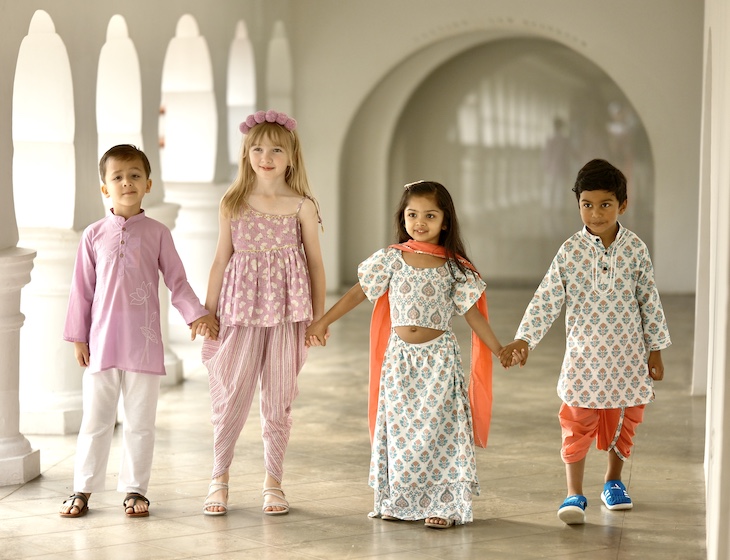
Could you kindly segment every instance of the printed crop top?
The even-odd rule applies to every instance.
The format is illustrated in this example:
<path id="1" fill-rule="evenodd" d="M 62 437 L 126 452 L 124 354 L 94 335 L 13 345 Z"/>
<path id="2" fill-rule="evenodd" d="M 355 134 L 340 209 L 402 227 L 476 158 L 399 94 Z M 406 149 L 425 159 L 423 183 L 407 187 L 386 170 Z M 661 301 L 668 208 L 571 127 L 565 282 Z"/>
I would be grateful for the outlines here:
<path id="1" fill-rule="evenodd" d="M 401 250 L 394 248 L 386 248 L 376 252 L 358 266 L 358 276 L 361 287 L 369 300 L 374 302 L 388 291 L 392 327 L 405 326 L 420 326 L 445 331 L 451 331 L 452 316 L 465 314 L 478 300 L 486 286 L 482 279 L 472 273 L 464 274 L 455 268 L 456 279 L 446 265 L 434 268 L 416 268 L 409 265 L 404 261 Z"/>

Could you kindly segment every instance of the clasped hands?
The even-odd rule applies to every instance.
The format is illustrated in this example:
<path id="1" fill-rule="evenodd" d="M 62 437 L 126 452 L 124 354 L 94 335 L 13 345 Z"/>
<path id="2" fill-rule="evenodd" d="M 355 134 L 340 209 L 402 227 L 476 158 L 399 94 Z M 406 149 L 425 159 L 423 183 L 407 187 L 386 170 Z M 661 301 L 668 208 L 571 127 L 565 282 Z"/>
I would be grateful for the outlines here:
<path id="1" fill-rule="evenodd" d="M 505 369 L 519 364 L 520 368 L 526 364 L 529 352 L 529 348 L 527 342 L 521 339 L 517 339 L 512 342 L 504 346 L 500 349 L 498 357 L 501 364 Z"/>
<path id="2" fill-rule="evenodd" d="M 305 344 L 307 347 L 320 346 L 325 346 L 330 335 L 329 328 L 323 324 L 321 321 L 315 321 L 310 324 L 306 330 L 305 335 Z"/>
<path id="3" fill-rule="evenodd" d="M 209 314 L 193 321 L 190 326 L 191 332 L 191 340 L 195 340 L 196 336 L 200 335 L 207 339 L 217 340 L 217 338 L 219 331 L 219 323 L 214 314 Z"/>

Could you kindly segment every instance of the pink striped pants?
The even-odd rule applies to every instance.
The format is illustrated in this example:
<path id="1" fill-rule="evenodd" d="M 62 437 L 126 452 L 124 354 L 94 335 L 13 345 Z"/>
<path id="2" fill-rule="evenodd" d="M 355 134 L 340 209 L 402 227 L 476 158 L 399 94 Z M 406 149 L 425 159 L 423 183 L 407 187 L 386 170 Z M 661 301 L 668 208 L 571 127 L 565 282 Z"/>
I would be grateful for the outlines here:
<path id="1" fill-rule="evenodd" d="M 220 476 L 228 471 L 232 462 L 236 443 L 248 416 L 257 384 L 260 389 L 260 409 L 265 468 L 268 473 L 280 483 L 283 477 L 283 462 L 292 424 L 291 406 L 298 393 L 297 378 L 306 358 L 306 348 L 304 338 L 306 322 L 280 324 L 273 327 L 222 326 L 218 342 L 205 341 L 202 351 L 204 363 L 208 369 L 214 431 L 214 461 L 212 479 Z"/>

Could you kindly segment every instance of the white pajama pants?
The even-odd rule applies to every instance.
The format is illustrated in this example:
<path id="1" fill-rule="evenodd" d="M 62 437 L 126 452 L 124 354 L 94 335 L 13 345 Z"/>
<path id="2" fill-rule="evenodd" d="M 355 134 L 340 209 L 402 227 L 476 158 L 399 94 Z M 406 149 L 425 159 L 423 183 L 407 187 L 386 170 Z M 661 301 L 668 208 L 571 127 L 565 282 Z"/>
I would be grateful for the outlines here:
<path id="1" fill-rule="evenodd" d="M 119 398 L 122 394 L 124 415 L 121 460 L 119 471 L 117 490 L 126 493 L 135 492 L 146 494 L 151 473 L 155 435 L 156 412 L 161 376 L 113 369 L 91 374 L 84 373 L 82 382 L 83 398 L 83 418 L 78 436 L 73 491 L 91 493 L 105 490 L 106 470 L 117 417 Z"/>
<path id="2" fill-rule="evenodd" d="M 205 342 L 203 350 L 203 360 L 208 369 L 212 410 L 211 418 L 214 428 L 214 461 L 212 477 L 217 477 L 227 472 L 232 462 L 236 443 L 248 416 L 256 388 L 260 384 L 260 409 L 265 469 L 277 482 L 282 482 L 284 457 L 292 425 L 291 407 L 298 393 L 297 378 L 306 358 L 306 348 L 304 338 L 306 322 L 280 324 L 273 327 L 259 327 L 227 326 L 222 328 L 219 334 L 219 343 Z"/>

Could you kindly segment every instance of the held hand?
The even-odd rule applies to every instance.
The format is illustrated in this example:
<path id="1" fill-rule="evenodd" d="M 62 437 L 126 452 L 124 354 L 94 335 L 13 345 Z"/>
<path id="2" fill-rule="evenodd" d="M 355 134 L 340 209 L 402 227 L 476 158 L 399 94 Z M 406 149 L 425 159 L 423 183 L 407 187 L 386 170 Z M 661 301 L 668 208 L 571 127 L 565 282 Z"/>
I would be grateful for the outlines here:
<path id="1" fill-rule="evenodd" d="M 207 339 L 217 340 L 219 329 L 219 323 L 213 314 L 209 314 L 196 320 L 190 325 L 191 333 L 191 340 L 195 340 L 196 336 L 199 335 L 203 336 Z"/>
<path id="2" fill-rule="evenodd" d="M 522 367 L 526 364 L 529 351 L 529 349 L 526 341 L 518 339 L 503 347 L 500 351 L 499 356 L 500 362 L 504 368 L 508 368 L 518 364 Z"/>
<path id="3" fill-rule="evenodd" d="M 524 358 L 524 354 L 520 354 L 520 352 L 516 349 L 513 350 L 511 354 L 507 350 L 503 355 L 502 353 L 504 349 L 500 349 L 500 353 L 499 355 L 502 366 L 506 369 L 521 363 Z"/>
<path id="4" fill-rule="evenodd" d="M 202 337 L 207 340 L 212 339 L 212 334 L 210 330 L 206 324 L 201 321 L 197 326 L 197 328 L 193 331 L 191 326 L 191 339 L 193 339 L 198 335 Z"/>
<path id="5" fill-rule="evenodd" d="M 319 321 L 316 321 L 310 324 L 305 333 L 305 343 L 307 347 L 316 346 L 326 346 L 326 342 L 330 335 L 328 327 L 324 327 Z"/>

